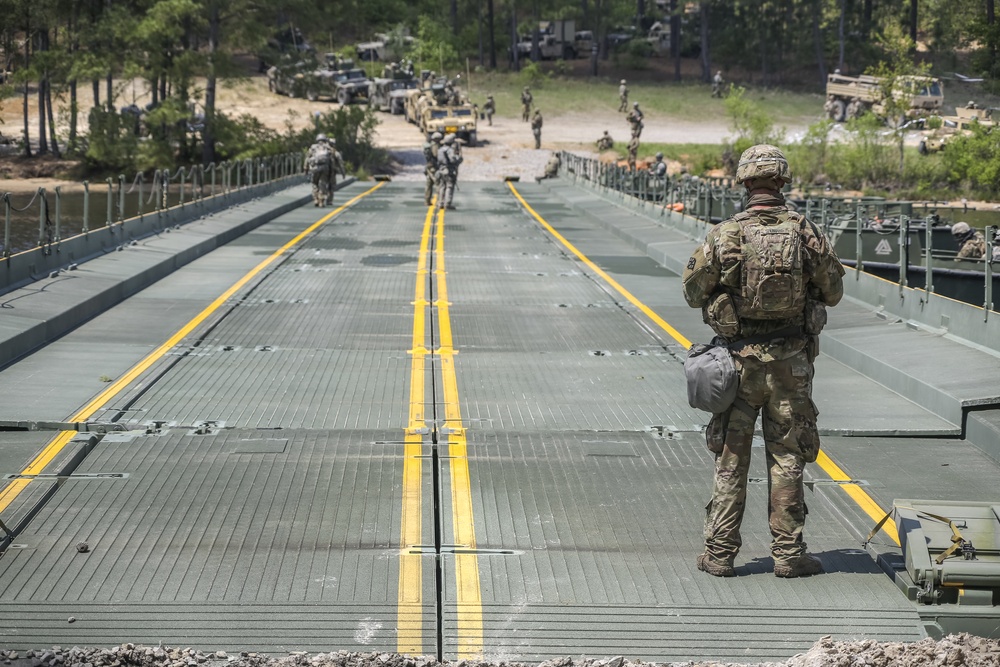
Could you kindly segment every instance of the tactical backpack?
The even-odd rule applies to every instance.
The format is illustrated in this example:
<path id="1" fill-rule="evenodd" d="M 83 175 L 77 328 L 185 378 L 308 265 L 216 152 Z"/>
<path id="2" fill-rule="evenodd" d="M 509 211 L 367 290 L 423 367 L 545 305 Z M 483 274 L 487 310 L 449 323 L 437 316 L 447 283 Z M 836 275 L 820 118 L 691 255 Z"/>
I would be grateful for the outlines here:
<path id="1" fill-rule="evenodd" d="M 802 244 L 802 230 L 806 218 L 795 213 L 783 212 L 777 215 L 777 221 L 767 225 L 759 215 L 742 211 L 734 217 L 741 229 L 742 278 L 741 295 L 735 299 L 738 314 L 741 318 L 761 320 L 786 319 L 801 315 L 806 303 L 807 278 L 803 272 L 804 255 Z"/>
<path id="2" fill-rule="evenodd" d="M 311 148 L 307 160 L 307 165 L 310 173 L 324 173 L 329 171 L 332 159 L 332 155 L 328 146 L 322 143 L 318 143 Z"/>

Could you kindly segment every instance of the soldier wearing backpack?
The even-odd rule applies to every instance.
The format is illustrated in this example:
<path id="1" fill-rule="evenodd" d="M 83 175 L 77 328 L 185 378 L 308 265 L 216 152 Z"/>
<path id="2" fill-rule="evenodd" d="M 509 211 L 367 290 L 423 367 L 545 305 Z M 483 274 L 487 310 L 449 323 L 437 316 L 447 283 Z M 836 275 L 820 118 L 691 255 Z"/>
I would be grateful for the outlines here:
<path id="1" fill-rule="evenodd" d="M 305 159 L 304 168 L 312 184 L 312 194 L 315 206 L 329 206 L 332 200 L 332 195 L 336 172 L 340 172 L 342 176 L 347 177 L 342 156 L 334 147 L 334 141 L 330 139 L 325 134 L 321 133 L 316 136 L 316 142 L 310 146 Z"/>
<path id="2" fill-rule="evenodd" d="M 775 146 L 756 145 L 743 152 L 736 171 L 737 181 L 747 187 L 748 199 L 745 210 L 711 229 L 703 245 L 690 258 L 682 278 L 684 297 L 690 306 L 703 309 L 703 317 L 731 353 L 739 376 L 739 387 L 734 405 L 711 418 L 706 433 L 707 446 L 716 455 L 714 487 L 704 527 L 705 549 L 696 561 L 699 569 L 717 577 L 734 576 L 734 560 L 742 544 L 740 528 L 744 513 L 753 434 L 757 418 L 761 414 L 769 480 L 769 519 L 774 572 L 778 577 L 796 577 L 822 573 L 822 562 L 807 553 L 803 533 L 806 510 L 803 487 L 804 464 L 816 461 L 821 446 L 816 425 L 817 411 L 811 398 L 814 359 L 818 353 L 818 335 L 826 321 L 826 306 L 835 306 L 843 296 L 843 267 L 827 239 L 810 221 L 786 208 L 780 189 L 791 180 L 785 155 Z"/>

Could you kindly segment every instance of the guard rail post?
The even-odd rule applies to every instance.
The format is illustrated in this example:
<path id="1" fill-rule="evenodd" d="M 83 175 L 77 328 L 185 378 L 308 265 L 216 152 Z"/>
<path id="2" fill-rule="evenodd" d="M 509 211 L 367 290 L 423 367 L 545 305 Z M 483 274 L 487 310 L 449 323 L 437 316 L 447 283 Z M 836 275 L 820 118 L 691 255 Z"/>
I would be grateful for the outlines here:
<path id="1" fill-rule="evenodd" d="M 860 274 L 863 270 L 862 247 L 862 207 L 860 202 L 856 202 L 855 211 L 856 237 L 856 256 L 855 260 L 856 280 L 860 280 Z"/>
<path id="2" fill-rule="evenodd" d="M 4 241 L 3 244 L 3 257 L 8 257 L 11 255 L 10 248 L 11 222 L 11 203 L 9 197 L 9 193 L 4 193 L 3 197 L 5 213 Z"/>
<path id="3" fill-rule="evenodd" d="M 47 201 L 45 195 L 45 188 L 39 188 L 37 193 L 40 197 L 39 220 L 39 237 L 38 246 L 44 248 L 46 244 L 46 240 L 47 236 L 46 231 L 47 206 L 46 205 Z"/>
<path id="4" fill-rule="evenodd" d="M 996 236 L 997 226 L 988 226 L 985 228 L 986 236 L 986 252 L 983 258 L 985 266 L 984 272 L 985 276 L 984 322 L 988 321 L 989 312 L 993 309 L 992 288 L 992 255 L 993 243 Z"/>
<path id="5" fill-rule="evenodd" d="M 901 295 L 908 284 L 907 278 L 908 266 L 908 253 L 909 249 L 908 244 L 908 239 L 909 217 L 900 214 L 899 229 L 899 291 Z"/>
<path id="6" fill-rule="evenodd" d="M 125 215 L 125 187 L 124 189 L 125 176 L 121 173 L 118 178 L 119 196 L 119 202 L 118 206 L 119 216 L 119 220 L 124 225 Z M 124 226 L 123 227 L 123 233 L 124 231 Z"/>
<path id="7" fill-rule="evenodd" d="M 54 188 L 55 200 L 55 236 L 54 240 L 57 245 L 61 242 L 61 186 L 57 186 Z"/>
<path id="8" fill-rule="evenodd" d="M 89 219 L 90 209 L 89 200 L 90 196 L 89 187 L 89 181 L 83 181 L 84 195 L 83 225 L 83 233 L 89 233 Z"/>
<path id="9" fill-rule="evenodd" d="M 929 300 L 934 288 L 933 287 L 933 230 L 930 218 L 925 218 L 925 246 L 924 255 L 925 277 L 925 300 Z"/>

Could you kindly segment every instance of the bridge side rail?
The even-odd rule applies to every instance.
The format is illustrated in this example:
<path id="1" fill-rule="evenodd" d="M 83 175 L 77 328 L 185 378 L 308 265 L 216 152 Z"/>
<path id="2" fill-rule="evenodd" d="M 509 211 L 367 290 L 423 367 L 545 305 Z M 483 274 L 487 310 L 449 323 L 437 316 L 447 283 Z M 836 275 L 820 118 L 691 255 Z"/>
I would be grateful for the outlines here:
<path id="1" fill-rule="evenodd" d="M 161 233 L 199 218 L 274 192 L 300 182 L 302 178 L 302 159 L 300 154 L 285 154 L 272 157 L 180 168 L 172 174 L 169 170 L 153 170 L 148 184 L 144 173 L 137 174 L 129 187 L 123 174 L 116 179 L 107 178 L 102 192 L 91 192 L 91 182 L 82 182 L 83 213 L 71 219 L 62 213 L 64 195 L 62 186 L 55 187 L 51 193 L 40 187 L 26 205 L 17 206 L 10 192 L 2 194 L 4 221 L 2 251 L 0 255 L 0 295 L 58 271 L 107 253 L 116 251 L 142 238 Z M 12 231 L 15 217 L 35 216 L 36 210 L 38 223 L 37 245 L 19 252 L 12 252 Z M 90 219 L 102 196 L 107 202 L 103 221 Z"/>
<path id="2" fill-rule="evenodd" d="M 982 274 L 982 306 L 952 299 L 935 293 L 931 263 L 935 256 L 955 250 L 935 248 L 932 220 L 912 217 L 914 206 L 912 202 L 889 202 L 880 198 L 861 197 L 848 200 L 829 198 L 811 198 L 806 201 L 804 213 L 821 228 L 836 245 L 840 256 L 848 265 L 844 291 L 849 297 L 883 314 L 906 321 L 912 325 L 968 342 L 995 355 L 1000 355 L 1000 314 L 993 310 L 993 264 L 990 260 L 973 263 Z M 736 185 L 733 179 L 692 177 L 685 174 L 658 179 L 641 170 L 634 172 L 626 167 L 563 151 L 562 158 L 567 173 L 576 185 L 588 188 L 645 218 L 652 224 L 680 233 L 695 242 L 703 241 L 710 228 L 744 206 L 743 188 Z M 876 220 L 884 227 L 879 231 L 897 248 L 894 256 L 899 280 L 894 282 L 866 272 L 862 254 L 862 235 L 875 231 L 871 226 Z M 651 257 L 673 271 L 681 273 L 691 251 L 691 244 L 679 249 L 675 244 L 654 244 L 647 233 L 640 243 Z M 925 267 L 927 277 L 924 287 L 914 288 L 907 285 L 907 269 L 916 265 Z M 907 252 L 898 249 L 911 247 L 914 236 L 920 236 L 922 257 L 911 262 Z M 998 231 L 994 226 L 986 229 L 988 252 Z M 897 231 L 887 230 L 884 224 L 891 213 L 897 227 Z M 924 224 L 923 229 L 912 229 L 918 224 Z"/>

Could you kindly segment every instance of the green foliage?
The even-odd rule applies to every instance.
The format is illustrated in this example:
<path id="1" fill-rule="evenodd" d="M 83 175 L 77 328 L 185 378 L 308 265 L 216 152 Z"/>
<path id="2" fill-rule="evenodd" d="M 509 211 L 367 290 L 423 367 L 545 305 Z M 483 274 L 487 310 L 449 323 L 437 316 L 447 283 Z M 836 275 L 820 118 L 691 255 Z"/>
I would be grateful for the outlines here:
<path id="1" fill-rule="evenodd" d="M 990 132 L 976 124 L 970 136 L 958 136 L 948 143 L 943 151 L 942 160 L 947 171 L 947 178 L 952 184 L 969 190 L 972 194 L 988 198 L 996 198 L 1000 193 L 1000 132 Z"/>
<path id="2" fill-rule="evenodd" d="M 417 33 L 417 42 L 412 52 L 412 56 L 418 69 L 431 69 L 439 72 L 460 67 L 461 63 L 458 53 L 452 43 L 450 34 L 445 26 L 427 16 L 421 16 Z"/>
<path id="3" fill-rule="evenodd" d="M 529 86 L 533 88 L 541 88 L 547 79 L 547 76 L 540 64 L 529 60 L 522 67 L 517 77 L 520 84 L 524 86 Z"/>
<path id="4" fill-rule="evenodd" d="M 830 133 L 835 124 L 831 119 L 824 119 L 809 126 L 805 135 L 800 142 L 788 146 L 785 151 L 791 172 L 798 182 L 811 183 L 826 175 L 826 165 L 830 149 Z"/>
<path id="5" fill-rule="evenodd" d="M 726 112 L 730 119 L 731 126 L 737 135 L 733 148 L 733 152 L 738 155 L 751 146 L 758 144 L 782 144 L 784 139 L 784 130 L 776 129 L 773 118 L 766 108 L 750 99 L 745 88 L 737 86 L 731 86 L 729 92 L 723 102 Z"/>
<path id="6" fill-rule="evenodd" d="M 123 171 L 134 164 L 138 153 L 138 138 L 131 118 L 125 118 L 113 109 L 96 107 L 91 110 L 89 117 L 90 130 L 83 156 L 88 169 L 97 172 Z"/>
<path id="7" fill-rule="evenodd" d="M 899 173 L 895 164 L 893 138 L 885 134 L 882 121 L 872 114 L 868 113 L 856 119 L 849 120 L 845 125 L 853 137 L 849 143 L 836 145 L 831 159 L 827 160 L 827 173 L 831 181 L 853 188 L 887 188 L 898 182 Z"/>

